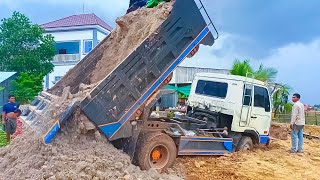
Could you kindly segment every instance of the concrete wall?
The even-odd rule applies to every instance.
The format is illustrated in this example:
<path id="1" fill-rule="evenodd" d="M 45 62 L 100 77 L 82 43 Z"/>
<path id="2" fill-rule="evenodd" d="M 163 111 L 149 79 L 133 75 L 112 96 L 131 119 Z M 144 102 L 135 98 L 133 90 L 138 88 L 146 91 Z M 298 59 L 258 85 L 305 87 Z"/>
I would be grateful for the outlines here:
<path id="1" fill-rule="evenodd" d="M 173 72 L 173 76 L 171 82 L 170 80 L 170 84 L 177 84 L 192 83 L 194 76 L 196 73 L 205 72 L 217 73 L 226 74 L 230 74 L 229 70 L 223 69 L 202 68 L 194 67 L 182 67 L 180 66 L 176 68 L 177 69 Z"/>

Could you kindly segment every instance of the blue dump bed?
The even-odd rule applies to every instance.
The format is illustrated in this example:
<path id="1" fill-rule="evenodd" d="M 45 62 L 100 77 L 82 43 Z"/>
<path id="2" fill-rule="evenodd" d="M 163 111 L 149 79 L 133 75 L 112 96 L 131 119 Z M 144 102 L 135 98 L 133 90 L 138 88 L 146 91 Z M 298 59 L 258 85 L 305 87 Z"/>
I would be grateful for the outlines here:
<path id="1" fill-rule="evenodd" d="M 201 13 L 197 4 L 192 0 L 176 0 L 170 15 L 161 25 L 156 31 L 143 41 L 139 47 L 133 52 L 92 90 L 89 96 L 80 102 L 69 106 L 66 111 L 44 137 L 44 141 L 48 143 L 60 128 L 60 124 L 67 119 L 75 105 L 80 107 L 82 111 L 94 124 L 98 126 L 110 141 L 131 136 L 132 128 L 130 124 L 130 120 L 134 120 L 134 115 L 144 104 L 149 97 L 158 89 L 161 84 L 187 56 L 194 48 L 200 44 L 212 46 L 214 42 L 214 38 L 209 29 L 209 27 Z M 73 84 L 80 83 L 77 79 L 85 79 L 86 69 L 90 65 L 89 62 L 95 62 L 95 58 L 100 56 L 98 50 L 102 47 L 98 46 L 74 68 L 83 68 L 83 77 L 74 77 Z"/>

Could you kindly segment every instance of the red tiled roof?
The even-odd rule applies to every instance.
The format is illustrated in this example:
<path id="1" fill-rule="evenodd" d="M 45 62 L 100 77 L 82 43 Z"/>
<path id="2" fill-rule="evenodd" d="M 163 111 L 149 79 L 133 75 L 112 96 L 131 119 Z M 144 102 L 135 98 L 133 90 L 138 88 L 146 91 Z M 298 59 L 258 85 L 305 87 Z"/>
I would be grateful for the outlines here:
<path id="1" fill-rule="evenodd" d="M 90 14 L 85 14 L 75 15 L 64 18 L 54 21 L 43 24 L 41 26 L 46 29 L 46 28 L 50 28 L 69 27 L 79 26 L 94 25 L 99 25 L 104 28 L 110 31 L 112 31 L 112 27 L 110 26 L 94 14 L 92 13 Z"/>

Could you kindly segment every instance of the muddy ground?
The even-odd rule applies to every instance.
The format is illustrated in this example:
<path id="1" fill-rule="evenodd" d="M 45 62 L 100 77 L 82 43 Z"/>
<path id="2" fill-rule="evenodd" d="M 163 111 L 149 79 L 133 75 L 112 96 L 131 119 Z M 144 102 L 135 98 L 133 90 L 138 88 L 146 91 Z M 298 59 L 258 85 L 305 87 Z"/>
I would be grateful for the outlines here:
<path id="1" fill-rule="evenodd" d="M 320 175 L 319 166 L 320 168 L 320 140 L 315 140 L 305 139 L 304 149 L 304 153 L 300 154 L 293 154 L 289 152 L 291 145 L 290 137 L 289 134 L 287 140 L 273 139 L 268 147 L 264 146 L 258 146 L 252 151 L 235 153 L 229 156 L 215 157 L 179 157 L 173 168 L 175 172 L 183 174 L 187 179 L 194 180 L 205 180 L 216 179 L 227 180 L 246 179 L 250 180 L 265 179 L 276 180 L 307 179 L 314 180 L 319 179 Z M 306 133 L 320 136 L 320 127 L 314 126 L 307 126 L 305 130 Z"/>

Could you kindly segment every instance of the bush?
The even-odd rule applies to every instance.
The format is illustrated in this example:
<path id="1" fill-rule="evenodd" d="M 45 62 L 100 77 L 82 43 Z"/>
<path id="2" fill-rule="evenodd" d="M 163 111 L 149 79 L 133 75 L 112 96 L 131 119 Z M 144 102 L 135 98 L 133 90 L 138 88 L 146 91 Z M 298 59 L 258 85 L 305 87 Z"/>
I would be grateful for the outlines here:
<path id="1" fill-rule="evenodd" d="M 26 73 L 21 73 L 16 80 L 13 80 L 13 92 L 12 92 L 15 96 L 17 101 L 21 104 L 31 103 L 29 102 L 34 99 L 34 97 L 38 95 L 38 94 L 43 88 L 43 76 L 41 75 L 36 75 L 32 74 L 30 75 Z"/>

